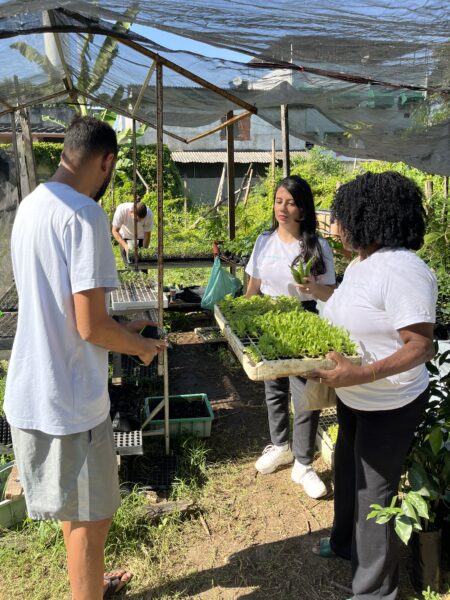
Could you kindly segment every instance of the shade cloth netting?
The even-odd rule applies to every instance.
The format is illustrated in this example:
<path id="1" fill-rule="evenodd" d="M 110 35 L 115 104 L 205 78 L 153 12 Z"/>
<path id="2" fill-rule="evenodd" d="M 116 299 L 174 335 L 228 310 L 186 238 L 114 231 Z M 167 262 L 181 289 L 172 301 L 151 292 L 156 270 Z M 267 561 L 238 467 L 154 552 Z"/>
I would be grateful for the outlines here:
<path id="1" fill-rule="evenodd" d="M 211 82 L 257 108 L 258 116 L 280 127 L 280 104 L 289 104 L 289 125 L 291 134 L 351 156 L 403 161 L 433 173 L 450 174 L 450 40 L 450 21 L 447 2 L 408 0 L 402 3 L 384 0 L 308 1 L 291 0 L 267 1 L 210 0 L 141 2 L 110 0 L 84 1 L 17 0 L 0 2 L 0 112 L 34 100 L 39 101 L 59 91 L 66 93 L 68 75 L 80 98 L 84 93 L 145 121 L 155 122 L 155 78 L 154 73 L 136 105 L 153 60 L 127 45 L 112 42 L 111 32 L 133 41 Z M 203 129 L 220 120 L 227 111 L 239 109 L 235 104 L 173 71 L 164 68 L 164 126 L 168 130 L 188 124 Z M 114 24 L 121 21 L 130 21 L 245 54 L 247 58 L 232 62 L 219 58 L 209 58 L 189 52 L 165 48 Z M 57 55 L 52 33 L 43 33 L 42 27 L 50 23 L 58 32 L 63 57 Z M 62 96 L 50 101 L 61 102 Z"/>

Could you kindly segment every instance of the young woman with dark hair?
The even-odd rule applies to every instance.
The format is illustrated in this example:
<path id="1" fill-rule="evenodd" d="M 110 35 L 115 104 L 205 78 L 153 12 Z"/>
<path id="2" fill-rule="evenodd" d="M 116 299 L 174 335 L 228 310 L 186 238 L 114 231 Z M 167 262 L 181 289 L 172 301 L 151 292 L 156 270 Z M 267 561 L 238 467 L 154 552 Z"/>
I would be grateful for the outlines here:
<path id="1" fill-rule="evenodd" d="M 328 356 L 337 364 L 333 370 L 318 370 L 305 375 L 336 388 L 339 429 L 335 452 L 334 524 L 330 538 L 323 538 L 313 550 L 322 557 L 335 555 L 352 560 L 352 600 L 394 600 L 398 593 L 399 541 L 390 522 L 382 525 L 367 519 L 371 504 L 389 505 L 397 493 L 402 468 L 415 430 L 421 419 L 429 398 L 428 375 L 425 363 L 434 356 L 433 335 L 437 289 L 435 275 L 413 251 L 422 247 L 425 230 L 425 217 L 420 190 L 413 182 L 396 172 L 367 173 L 340 187 L 332 205 L 332 216 L 345 247 L 359 254 L 347 269 L 342 283 L 334 293 L 312 280 L 299 288 L 311 291 L 315 297 L 325 300 L 324 318 L 348 330 L 362 357 L 362 366 L 355 365 L 334 351 Z"/>
<path id="2" fill-rule="evenodd" d="M 271 229 L 258 237 L 246 270 L 250 277 L 246 296 L 265 294 L 272 296 L 287 295 L 297 297 L 306 310 L 316 312 L 316 302 L 308 292 L 299 292 L 290 270 L 290 266 L 306 262 L 313 256 L 312 279 L 325 286 L 334 286 L 335 278 L 332 252 L 327 242 L 316 234 L 316 217 L 312 192 L 308 183 L 298 176 L 284 178 L 276 190 L 273 209 L 273 223 Z M 320 411 L 306 410 L 302 403 L 304 380 L 298 377 L 289 377 L 265 382 L 265 388 L 271 441 L 255 464 L 256 469 L 263 474 L 273 473 L 279 466 L 295 461 L 291 476 L 294 482 L 303 485 L 305 492 L 315 499 L 327 494 L 325 486 L 312 467 L 315 439 Z M 289 385 L 291 389 L 294 411 L 293 440 L 292 451 L 289 441 Z"/>

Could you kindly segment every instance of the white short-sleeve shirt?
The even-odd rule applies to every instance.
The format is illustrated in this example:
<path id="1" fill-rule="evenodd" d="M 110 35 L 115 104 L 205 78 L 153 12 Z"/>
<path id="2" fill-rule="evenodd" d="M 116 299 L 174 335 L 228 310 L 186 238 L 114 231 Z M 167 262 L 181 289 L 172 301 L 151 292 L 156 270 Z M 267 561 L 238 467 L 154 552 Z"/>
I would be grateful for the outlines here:
<path id="1" fill-rule="evenodd" d="M 103 422 L 109 414 L 109 399 L 107 385 L 108 369 L 107 350 L 81 339 L 76 326 L 73 293 L 96 288 L 105 288 L 106 293 L 118 285 L 115 262 L 110 241 L 109 221 L 103 209 L 90 198 L 61 183 L 51 182 L 39 186 L 19 204 L 11 239 L 11 251 L 15 281 L 19 298 L 18 324 L 7 375 L 4 409 L 9 423 L 18 428 L 39 430 L 52 435 L 65 435 L 89 430 Z"/>
<path id="2" fill-rule="evenodd" d="M 414 252 L 401 248 L 383 248 L 361 261 L 357 259 L 350 264 L 345 273 L 343 281 L 325 305 L 323 314 L 329 321 L 348 330 L 352 339 L 357 345 L 364 365 L 389 357 L 404 345 L 397 330 L 418 323 L 434 323 L 437 294 L 437 285 L 435 276 L 427 266 Z M 336 391 L 343 403 L 354 409 L 371 411 L 397 409 L 414 400 L 427 388 L 429 378 L 425 365 L 421 365 L 407 371 L 366 384 L 340 388 Z"/>
<path id="3" fill-rule="evenodd" d="M 123 203 L 118 206 L 114 214 L 112 225 L 118 230 L 123 239 L 134 239 L 134 216 L 132 212 L 134 204 L 131 202 Z M 147 208 L 147 214 L 143 220 L 137 220 L 137 239 L 143 239 L 145 232 L 151 232 L 153 229 L 153 224 L 154 220 L 153 213 L 150 208 Z"/>
<path id="4" fill-rule="evenodd" d="M 293 261 L 300 253 L 301 249 L 298 241 L 290 243 L 283 242 L 278 235 L 278 229 L 271 233 L 264 233 L 257 238 L 253 251 L 246 268 L 247 274 L 254 278 L 261 280 L 261 293 L 273 296 L 285 295 L 297 297 L 302 301 L 314 300 L 313 295 L 301 293 L 296 286 L 290 268 Z M 325 273 L 317 277 L 317 281 L 325 285 L 335 285 L 335 275 L 332 251 L 328 243 L 323 238 L 318 237 L 321 247 L 326 269 Z"/>

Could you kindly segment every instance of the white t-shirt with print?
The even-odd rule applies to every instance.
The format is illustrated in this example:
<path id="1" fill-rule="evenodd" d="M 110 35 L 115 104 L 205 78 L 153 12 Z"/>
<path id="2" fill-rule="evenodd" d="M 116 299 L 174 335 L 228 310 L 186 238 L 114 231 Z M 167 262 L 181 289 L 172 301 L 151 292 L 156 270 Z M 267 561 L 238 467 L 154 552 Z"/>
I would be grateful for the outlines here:
<path id="1" fill-rule="evenodd" d="M 118 206 L 114 214 L 112 225 L 118 230 L 123 239 L 134 239 L 134 216 L 132 212 L 134 205 L 131 201 L 126 203 L 123 203 Z M 145 232 L 151 232 L 153 229 L 153 221 L 154 223 L 153 213 L 150 208 L 147 208 L 147 214 L 143 220 L 137 220 L 137 239 L 143 239 Z"/>
<path id="2" fill-rule="evenodd" d="M 383 248 L 361 261 L 357 259 L 347 267 L 342 283 L 325 304 L 323 316 L 333 323 L 348 330 L 362 357 L 362 364 L 372 363 L 390 356 L 404 345 L 397 330 L 418 323 L 434 323 L 437 294 L 437 285 L 435 276 L 422 260 L 413 252 L 402 248 Z M 390 410 L 402 407 L 417 398 L 427 387 L 429 378 L 425 365 L 420 365 L 405 372 L 362 385 L 338 388 L 337 393 L 343 403 L 354 409 L 371 411 L 380 410 Z"/>
<path id="3" fill-rule="evenodd" d="M 272 296 L 284 295 L 297 297 L 302 301 L 314 300 L 313 295 L 301 293 L 296 286 L 290 267 L 293 261 L 300 253 L 301 249 L 298 240 L 291 243 L 282 242 L 278 234 L 278 229 L 271 233 L 264 233 L 257 238 L 253 251 L 246 268 L 247 274 L 254 278 L 261 280 L 260 292 Z M 333 285 L 335 281 L 335 275 L 332 251 L 328 243 L 323 238 L 317 237 L 321 246 L 326 272 L 315 279 L 320 283 L 326 285 Z"/>
<path id="4" fill-rule="evenodd" d="M 109 291 L 118 285 L 116 268 L 110 240 L 109 221 L 104 211 L 96 202 L 65 184 L 51 182 L 39 186 L 19 204 L 11 239 L 11 249 L 14 275 L 19 297 L 18 323 L 7 376 L 4 409 L 9 423 L 18 428 L 39 430 L 51 435 L 65 435 L 89 430 L 103 422 L 109 414 L 108 377 L 108 351 L 81 339 L 76 326 L 73 293 L 96 288 L 105 288 L 105 302 Z"/>

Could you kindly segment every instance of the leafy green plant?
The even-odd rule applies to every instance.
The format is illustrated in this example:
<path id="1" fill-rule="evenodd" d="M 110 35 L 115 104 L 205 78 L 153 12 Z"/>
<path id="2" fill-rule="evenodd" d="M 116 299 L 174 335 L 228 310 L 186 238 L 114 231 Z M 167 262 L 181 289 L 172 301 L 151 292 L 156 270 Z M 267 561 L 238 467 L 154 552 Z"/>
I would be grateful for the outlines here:
<path id="1" fill-rule="evenodd" d="M 339 429 L 339 425 L 336 423 L 330 426 L 329 426 L 326 433 L 327 433 L 330 439 L 334 446 L 336 443 Z"/>
<path id="2" fill-rule="evenodd" d="M 450 374 L 441 377 L 439 368 L 450 361 L 450 350 L 436 356 L 437 366 L 431 363 L 427 365 L 431 376 L 430 385 L 432 397 L 422 420 L 415 433 L 414 439 L 405 464 L 405 473 L 401 482 L 399 496 L 394 497 L 390 506 L 371 505 L 372 511 L 367 518 L 374 518 L 377 523 L 385 523 L 394 517 L 395 521 L 395 531 L 402 541 L 407 544 L 414 530 L 435 530 L 441 528 L 445 520 L 449 520 L 450 496 Z"/>
<path id="3" fill-rule="evenodd" d="M 290 269 L 295 281 L 299 284 L 303 283 L 304 279 L 310 276 L 311 268 L 315 257 L 311 257 L 308 261 L 304 266 L 301 260 L 296 267 L 290 267 Z"/>

